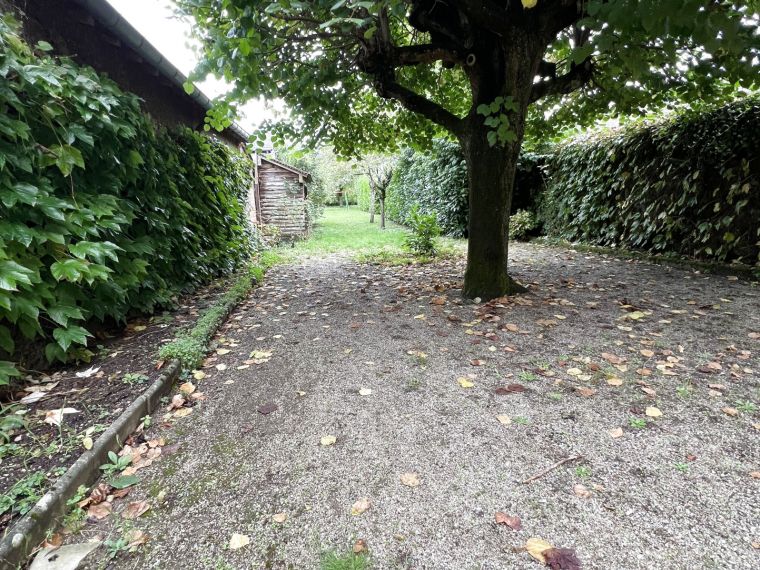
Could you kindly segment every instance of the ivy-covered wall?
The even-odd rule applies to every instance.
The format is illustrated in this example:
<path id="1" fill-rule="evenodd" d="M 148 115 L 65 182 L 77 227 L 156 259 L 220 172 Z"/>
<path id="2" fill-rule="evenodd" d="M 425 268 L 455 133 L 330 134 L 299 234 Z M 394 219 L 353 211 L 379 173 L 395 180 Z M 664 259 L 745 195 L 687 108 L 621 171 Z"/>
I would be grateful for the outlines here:
<path id="1" fill-rule="evenodd" d="M 542 200 L 540 216 L 549 235 L 596 244 L 678 254 L 719 261 L 741 261 L 752 265 L 760 261 L 760 98 L 749 98 L 711 111 L 681 115 L 670 121 L 621 131 L 587 140 L 575 140 L 556 146 L 548 159 L 547 188 Z"/>
<path id="2" fill-rule="evenodd" d="M 7 16 L 0 19 L 0 386 L 19 372 L 13 362 L 24 362 L 23 346 L 43 340 L 48 361 L 85 356 L 92 321 L 123 321 L 130 311 L 148 312 L 170 304 L 176 295 L 235 269 L 250 255 L 254 246 L 244 207 L 250 180 L 250 160 L 224 145 L 185 128 L 170 132 L 156 127 L 140 110 L 136 96 L 121 91 L 114 83 L 89 69 L 49 56 L 50 46 L 41 41 L 32 49 L 18 36 L 16 24 Z"/>
<path id="3" fill-rule="evenodd" d="M 401 156 L 395 168 L 392 182 L 388 190 L 387 211 L 389 218 L 402 224 L 408 223 L 411 210 L 416 203 L 422 213 L 435 213 L 444 234 L 454 237 L 466 237 L 469 207 L 468 203 L 467 172 L 464 157 L 458 144 L 444 140 L 435 140 L 431 152 L 424 153 L 407 150 Z M 512 210 L 533 210 L 536 198 L 542 189 L 543 181 L 540 170 L 541 156 L 524 152 L 519 161 Z"/>

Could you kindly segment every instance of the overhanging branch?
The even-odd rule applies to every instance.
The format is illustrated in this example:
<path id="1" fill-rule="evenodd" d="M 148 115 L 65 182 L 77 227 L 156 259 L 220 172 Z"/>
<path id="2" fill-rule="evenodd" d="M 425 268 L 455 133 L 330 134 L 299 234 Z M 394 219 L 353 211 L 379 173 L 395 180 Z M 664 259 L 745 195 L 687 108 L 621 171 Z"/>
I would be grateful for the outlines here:
<path id="1" fill-rule="evenodd" d="M 530 96 L 530 103 L 534 102 L 548 95 L 557 95 L 568 94 L 580 88 L 591 80 L 593 76 L 593 64 L 591 58 L 588 58 L 578 65 L 572 65 L 570 70 L 563 75 L 546 80 L 541 81 L 533 85 Z"/>

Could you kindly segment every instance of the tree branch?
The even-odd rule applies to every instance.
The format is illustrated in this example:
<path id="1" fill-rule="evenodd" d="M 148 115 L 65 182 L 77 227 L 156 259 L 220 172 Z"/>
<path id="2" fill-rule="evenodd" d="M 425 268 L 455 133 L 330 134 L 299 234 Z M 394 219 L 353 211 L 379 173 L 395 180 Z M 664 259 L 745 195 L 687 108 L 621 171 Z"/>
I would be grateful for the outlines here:
<path id="1" fill-rule="evenodd" d="M 538 82 L 533 85 L 530 96 L 530 102 L 532 103 L 548 95 L 557 95 L 568 94 L 580 88 L 592 79 L 594 67 L 591 58 L 588 58 L 579 65 L 572 65 L 570 71 L 563 75 L 551 79 Z"/>
<path id="2" fill-rule="evenodd" d="M 457 3 L 470 21 L 476 25 L 499 35 L 503 35 L 507 34 L 514 21 L 507 17 L 507 9 L 490 0 L 461 0 Z"/>
<path id="3" fill-rule="evenodd" d="M 457 52 L 435 44 L 425 44 L 423 45 L 412 45 L 392 48 L 392 63 L 397 66 L 404 66 L 441 61 L 448 63 L 456 63 L 462 61 L 462 56 Z"/>

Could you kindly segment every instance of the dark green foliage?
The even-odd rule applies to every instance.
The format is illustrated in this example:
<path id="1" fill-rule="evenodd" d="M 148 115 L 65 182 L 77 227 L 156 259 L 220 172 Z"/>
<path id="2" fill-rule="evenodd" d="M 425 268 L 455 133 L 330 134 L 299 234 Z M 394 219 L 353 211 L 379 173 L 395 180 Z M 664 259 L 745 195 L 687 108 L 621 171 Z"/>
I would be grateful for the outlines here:
<path id="1" fill-rule="evenodd" d="M 148 312 L 159 306 L 169 306 L 177 294 L 237 268 L 253 250 L 243 203 L 251 179 L 247 159 L 217 142 L 186 129 L 170 132 L 159 130 L 140 111 L 138 99 L 89 69 L 46 55 L 44 43 L 34 52 L 19 37 L 8 17 L 0 20 L 0 386 L 16 373 L 9 361 L 20 359 L 19 348 L 43 338 L 47 343 L 44 352 L 49 361 L 88 356 L 89 321 L 123 321 L 130 311 Z"/>
<path id="2" fill-rule="evenodd" d="M 539 225 L 536 215 L 532 212 L 525 210 L 520 210 L 511 216 L 510 215 L 509 232 L 509 236 L 510 240 L 519 240 L 527 238 Z"/>
<path id="3" fill-rule="evenodd" d="M 760 228 L 760 99 L 751 98 L 707 112 L 688 114 L 666 122 L 623 131 L 589 140 L 576 140 L 557 147 L 550 162 L 548 187 L 541 211 L 544 226 L 550 235 L 602 245 L 674 253 L 719 261 L 740 261 L 751 264 L 758 264 Z"/>
<path id="4" fill-rule="evenodd" d="M 416 255 L 430 257 L 435 255 L 437 251 L 437 239 L 441 233 L 441 229 L 437 222 L 435 213 L 425 214 L 421 213 L 416 204 L 411 210 L 409 214 L 408 225 L 411 231 L 405 238 L 404 245 L 408 250 Z"/>
<path id="5" fill-rule="evenodd" d="M 466 163 L 459 144 L 444 140 L 436 140 L 430 153 L 415 152 L 408 149 L 403 152 L 395 169 L 386 202 L 387 213 L 389 218 L 407 226 L 412 207 L 418 205 L 422 212 L 435 214 L 444 234 L 453 237 L 466 237 L 468 218 L 468 187 Z M 531 153 L 523 153 L 518 163 L 515 193 L 513 199 L 512 212 L 522 209 L 534 210 L 536 198 L 542 190 L 543 180 L 540 168 L 544 157 Z"/>

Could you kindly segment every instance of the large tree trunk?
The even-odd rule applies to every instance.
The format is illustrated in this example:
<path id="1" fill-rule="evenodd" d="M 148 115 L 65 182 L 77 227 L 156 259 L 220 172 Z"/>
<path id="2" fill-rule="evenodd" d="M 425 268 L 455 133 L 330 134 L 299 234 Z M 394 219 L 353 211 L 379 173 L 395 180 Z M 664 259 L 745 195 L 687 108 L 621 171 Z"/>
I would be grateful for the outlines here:
<path id="1" fill-rule="evenodd" d="M 463 291 L 465 297 L 485 300 L 526 291 L 508 275 L 508 239 L 509 221 L 517 162 L 521 147 L 532 84 L 544 47 L 526 37 L 505 48 L 487 38 L 475 66 L 470 71 L 470 79 L 473 92 L 473 110 L 467 118 L 467 126 L 460 138 L 468 169 L 469 202 L 468 255 Z M 477 105 L 494 102 L 497 97 L 511 97 L 517 108 L 508 112 L 509 126 L 516 140 L 490 145 L 487 138 L 490 128 L 484 124 L 485 117 L 476 113 Z"/>
<path id="2" fill-rule="evenodd" d="M 519 147 L 508 153 L 501 147 L 489 147 L 484 132 L 474 134 L 463 146 L 468 169 L 469 187 L 468 255 L 463 294 L 469 298 L 479 297 L 484 300 L 525 291 L 508 274 L 508 241 L 509 219 Z"/>

